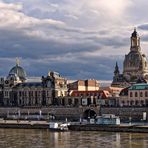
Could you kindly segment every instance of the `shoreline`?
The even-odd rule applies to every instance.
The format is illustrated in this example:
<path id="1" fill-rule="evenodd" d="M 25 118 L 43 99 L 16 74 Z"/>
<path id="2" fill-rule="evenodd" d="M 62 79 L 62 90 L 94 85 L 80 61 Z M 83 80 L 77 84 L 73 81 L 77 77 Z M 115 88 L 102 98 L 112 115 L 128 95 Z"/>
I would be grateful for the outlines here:
<path id="1" fill-rule="evenodd" d="M 130 125 L 126 124 L 114 125 L 106 125 L 88 124 L 72 124 L 68 126 L 70 132 L 71 131 L 96 131 L 113 132 L 124 132 L 141 133 L 148 133 L 148 125 L 135 125 L 137 124 Z M 0 128 L 9 128 L 26 129 L 49 129 L 49 122 L 45 121 L 39 121 L 41 120 L 36 121 L 22 120 L 0 120 Z"/>
<path id="2" fill-rule="evenodd" d="M 121 125 L 123 124 L 119 125 L 103 125 L 91 124 L 87 124 L 83 125 L 79 124 L 80 125 L 71 125 L 69 126 L 69 130 L 74 131 L 97 131 L 112 132 L 125 132 L 140 133 L 148 133 L 148 125 Z"/>
<path id="3" fill-rule="evenodd" d="M 0 128 L 11 128 L 26 129 L 49 129 L 49 123 L 46 121 L 36 121 L 22 120 L 4 120 L 2 121 L 1 119 L 0 124 Z"/>

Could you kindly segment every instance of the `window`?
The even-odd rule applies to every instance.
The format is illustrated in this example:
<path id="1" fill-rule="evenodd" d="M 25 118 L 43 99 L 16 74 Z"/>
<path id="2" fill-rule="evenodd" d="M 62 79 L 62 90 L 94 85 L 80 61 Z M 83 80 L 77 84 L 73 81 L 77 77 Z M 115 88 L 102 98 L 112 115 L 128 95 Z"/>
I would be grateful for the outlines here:
<path id="1" fill-rule="evenodd" d="M 148 92 L 146 90 L 145 95 L 145 97 L 148 97 Z"/>
<path id="2" fill-rule="evenodd" d="M 123 100 L 122 102 L 123 106 L 125 103 Z"/>
<path id="3" fill-rule="evenodd" d="M 135 93 L 135 97 L 138 97 L 138 95 L 136 91 Z"/>
<path id="4" fill-rule="evenodd" d="M 133 97 L 133 93 L 131 91 L 130 93 L 130 97 Z"/>
<path id="5" fill-rule="evenodd" d="M 140 97 L 143 97 L 143 93 L 141 91 L 140 93 Z"/>
<path id="6" fill-rule="evenodd" d="M 144 100 L 141 100 L 141 106 L 144 106 Z"/>
<path id="7" fill-rule="evenodd" d="M 138 100 L 137 101 L 136 99 L 135 104 L 137 107 L 139 103 L 138 104 Z"/>
<path id="8" fill-rule="evenodd" d="M 68 105 L 71 105 L 72 104 L 72 100 L 70 99 L 68 99 Z"/>
<path id="9" fill-rule="evenodd" d="M 132 99 L 130 102 L 131 107 L 133 104 L 134 106 L 134 101 Z"/>
<path id="10" fill-rule="evenodd" d="M 128 107 L 130 104 L 130 102 L 128 100 L 127 103 Z"/>

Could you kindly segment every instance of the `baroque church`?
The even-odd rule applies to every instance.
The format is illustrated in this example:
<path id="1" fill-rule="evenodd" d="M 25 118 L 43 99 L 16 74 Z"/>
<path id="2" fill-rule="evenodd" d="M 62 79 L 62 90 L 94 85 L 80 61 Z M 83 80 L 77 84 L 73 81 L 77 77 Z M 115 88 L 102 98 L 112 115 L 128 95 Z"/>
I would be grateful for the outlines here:
<path id="1" fill-rule="evenodd" d="M 123 73 L 121 74 L 119 70 L 119 68 L 117 62 L 116 63 L 115 67 L 113 80 L 111 86 L 118 87 L 127 87 L 133 84 L 138 83 L 147 83 L 148 79 L 148 65 L 147 60 L 145 54 L 142 53 L 140 45 L 140 38 L 135 28 L 134 31 L 132 34 L 130 39 L 131 39 L 130 51 L 129 52 L 125 57 L 123 64 Z"/>

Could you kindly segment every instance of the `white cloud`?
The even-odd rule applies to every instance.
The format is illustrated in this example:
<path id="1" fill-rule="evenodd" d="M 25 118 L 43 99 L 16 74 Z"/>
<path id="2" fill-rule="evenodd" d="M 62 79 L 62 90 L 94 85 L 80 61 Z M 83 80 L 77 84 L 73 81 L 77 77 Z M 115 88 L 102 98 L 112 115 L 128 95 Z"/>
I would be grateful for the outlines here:
<path id="1" fill-rule="evenodd" d="M 15 11 L 22 10 L 22 5 L 20 4 L 16 4 L 10 3 L 12 4 L 8 4 L 1 2 L 0 3 L 0 10 L 4 9 L 5 10 L 9 10 L 7 11 L 14 10 Z"/>
<path id="2" fill-rule="evenodd" d="M 51 68 L 55 67 L 57 71 L 68 68 L 69 72 L 71 67 L 73 68 L 73 73 L 66 75 L 76 75 L 75 73 L 80 70 L 86 77 L 92 75 L 90 74 L 97 76 L 98 69 L 94 70 L 98 65 L 100 69 L 105 69 L 105 67 L 111 71 L 111 64 L 119 58 L 119 56 L 123 56 L 129 51 L 130 41 L 130 35 L 134 26 L 138 24 L 147 24 L 145 15 L 148 8 L 143 5 L 147 2 L 144 0 L 140 1 L 136 0 L 135 1 L 131 0 L 43 0 L 3 0 L 0 4 L 0 33 L 6 36 L 0 36 L 0 54 L 6 58 L 10 57 L 12 60 L 16 55 L 21 57 L 26 63 L 27 67 L 33 71 L 30 67 L 33 65 L 42 65 L 44 71 L 48 64 Z M 88 65 L 92 72 L 89 72 L 84 65 Z M 27 65 L 29 60 L 32 64 Z M 143 8 L 139 8 L 138 5 L 143 6 Z M 145 30 L 140 34 L 143 34 L 147 31 Z M 138 15 L 139 12 L 144 15 Z M 101 76 L 107 77 L 107 71 L 106 75 Z M 109 63 L 105 62 L 109 59 Z M 37 69 L 33 69 L 38 73 Z M 147 36 L 146 35 L 145 40 L 146 42 Z M 26 61 L 25 58 L 29 58 Z M 98 61 L 104 64 L 98 63 Z M 138 12 L 135 10 L 138 9 Z M 75 63 L 75 65 L 71 64 Z"/>

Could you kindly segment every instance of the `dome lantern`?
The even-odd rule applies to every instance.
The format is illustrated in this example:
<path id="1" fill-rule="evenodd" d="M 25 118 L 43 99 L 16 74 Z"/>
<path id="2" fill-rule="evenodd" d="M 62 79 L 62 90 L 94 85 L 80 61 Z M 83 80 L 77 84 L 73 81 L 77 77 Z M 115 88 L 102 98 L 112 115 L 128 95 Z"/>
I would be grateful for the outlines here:
<path id="1" fill-rule="evenodd" d="M 130 50 L 133 51 L 140 51 L 141 50 L 140 47 L 140 38 L 136 30 L 136 28 L 134 28 L 134 31 L 131 36 L 131 46 Z"/>
<path id="2" fill-rule="evenodd" d="M 20 63 L 18 58 L 16 58 L 16 65 L 9 71 L 9 75 L 7 76 L 13 75 L 17 76 L 23 83 L 26 79 L 26 73 L 24 69 L 20 66 Z"/>

